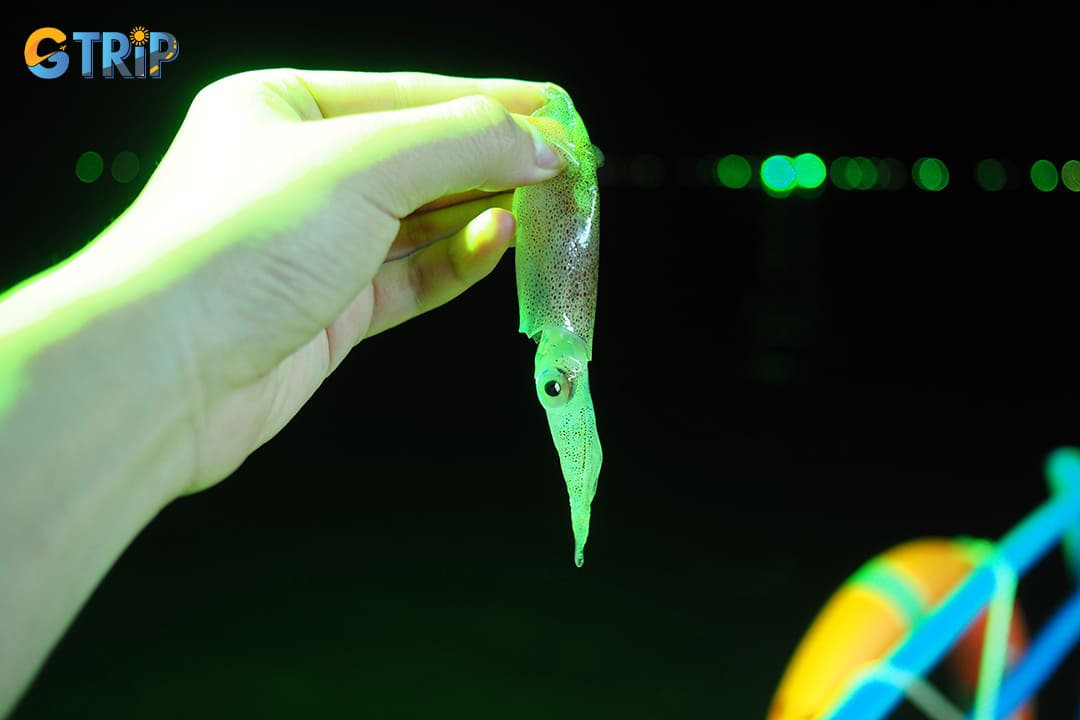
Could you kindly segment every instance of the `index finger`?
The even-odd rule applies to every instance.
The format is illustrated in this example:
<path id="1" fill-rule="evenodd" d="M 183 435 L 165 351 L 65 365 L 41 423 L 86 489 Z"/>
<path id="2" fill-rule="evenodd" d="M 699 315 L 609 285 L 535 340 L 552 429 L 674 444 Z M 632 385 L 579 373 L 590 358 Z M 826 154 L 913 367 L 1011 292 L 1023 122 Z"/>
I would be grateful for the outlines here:
<path id="1" fill-rule="evenodd" d="M 385 73 L 324 70 L 296 70 L 296 76 L 306 87 L 319 107 L 324 118 L 360 113 L 396 110 L 439 103 L 471 95 L 484 95 L 496 100 L 513 113 L 528 115 L 545 103 L 540 91 L 551 83 L 501 78 L 468 78 L 418 72 L 391 72 Z"/>

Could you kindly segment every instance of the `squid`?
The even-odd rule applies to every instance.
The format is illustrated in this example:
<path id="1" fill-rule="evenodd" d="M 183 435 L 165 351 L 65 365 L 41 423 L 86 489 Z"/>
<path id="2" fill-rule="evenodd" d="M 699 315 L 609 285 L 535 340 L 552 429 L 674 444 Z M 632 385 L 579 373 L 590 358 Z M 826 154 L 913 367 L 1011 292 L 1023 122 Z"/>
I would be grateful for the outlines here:
<path id="1" fill-rule="evenodd" d="M 565 159 L 566 167 L 557 177 L 515 190 L 512 209 L 517 221 L 515 263 L 521 333 L 537 343 L 534 367 L 535 392 L 546 415 L 568 492 L 576 567 L 583 566 L 591 513 L 602 462 L 602 452 L 589 385 L 588 364 L 592 358 L 599 261 L 599 197 L 596 172 L 604 157 L 591 143 L 585 126 L 566 91 L 549 85 L 543 92 L 546 103 L 533 113 L 530 119 Z"/>

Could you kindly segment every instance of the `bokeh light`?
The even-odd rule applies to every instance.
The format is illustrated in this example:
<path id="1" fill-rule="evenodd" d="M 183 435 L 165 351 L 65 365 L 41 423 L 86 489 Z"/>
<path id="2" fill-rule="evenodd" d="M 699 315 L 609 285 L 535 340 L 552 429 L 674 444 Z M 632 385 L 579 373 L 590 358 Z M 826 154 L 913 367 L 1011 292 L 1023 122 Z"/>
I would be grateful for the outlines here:
<path id="1" fill-rule="evenodd" d="M 758 181 L 767 193 L 776 197 L 785 197 L 793 192 L 802 197 L 816 197 L 827 181 L 840 190 L 900 190 L 906 186 L 909 176 L 915 186 L 924 191 L 937 192 L 944 190 L 951 181 L 950 169 L 942 159 L 929 156 L 920 157 L 909 168 L 895 157 L 837 156 L 827 163 L 816 153 L 804 152 L 793 157 L 781 154 L 770 155 L 763 160 L 752 155 L 729 154 L 719 158 L 702 158 L 699 162 L 699 177 L 706 183 L 717 183 L 732 190 L 757 186 Z M 977 187 L 984 191 L 994 193 L 1017 188 L 1025 173 L 1006 158 L 986 157 L 974 164 L 972 175 Z M 1031 165 L 1029 174 L 1033 186 L 1044 193 L 1052 191 L 1060 185 L 1072 192 L 1080 192 L 1080 159 L 1070 159 L 1058 167 L 1049 159 L 1038 159 Z"/>
<path id="2" fill-rule="evenodd" d="M 75 169 L 75 173 L 78 179 L 84 183 L 92 183 L 99 179 L 103 172 L 104 164 L 102 156 L 95 151 L 86 151 L 80 155 L 76 162 Z"/>
<path id="3" fill-rule="evenodd" d="M 931 157 L 921 157 L 912 166 L 912 178 L 917 187 L 923 190 L 934 192 L 942 191 L 949 183 L 949 172 L 944 162 L 939 159 Z"/>
<path id="4" fill-rule="evenodd" d="M 845 182 L 849 188 L 855 190 L 862 189 L 863 182 L 862 175 L 863 166 L 858 162 L 858 158 L 848 158 L 843 170 Z"/>
<path id="5" fill-rule="evenodd" d="M 1030 171 L 1030 176 L 1032 184 L 1039 190 L 1043 192 L 1049 192 L 1053 190 L 1057 187 L 1059 178 L 1056 167 L 1049 161 L 1045 159 L 1041 159 L 1034 162 Z"/>
<path id="6" fill-rule="evenodd" d="M 874 162 L 866 157 L 858 156 L 852 159 L 852 164 L 858 168 L 858 178 L 857 182 L 852 182 L 855 188 L 861 190 L 868 190 L 873 188 L 878 182 L 878 171 Z M 851 165 L 849 163 L 849 174 Z"/>
<path id="7" fill-rule="evenodd" d="M 813 189 L 821 186 L 826 177 L 826 168 L 824 162 L 815 153 L 804 153 L 795 157 L 792 162 L 795 174 L 795 183 L 800 187 L 807 189 Z"/>
<path id="8" fill-rule="evenodd" d="M 789 191 L 795 187 L 796 181 L 796 171 L 791 157 L 784 155 L 771 155 L 762 162 L 760 173 L 763 186 L 767 189 L 779 192 Z"/>
<path id="9" fill-rule="evenodd" d="M 906 183 L 906 172 L 902 163 L 897 159 L 890 157 L 875 159 L 875 164 L 878 174 L 877 188 L 889 190 L 898 190 L 904 187 Z"/>
<path id="10" fill-rule="evenodd" d="M 1064 186 L 1069 190 L 1075 192 L 1080 192 L 1080 161 L 1073 159 L 1063 163 L 1061 174 L 1061 179 Z"/>
<path id="11" fill-rule="evenodd" d="M 716 176 L 721 185 L 733 189 L 745 188 L 750 182 L 752 174 L 752 167 L 746 158 L 737 154 L 729 154 L 720 159 L 716 165 Z"/>
<path id="12" fill-rule="evenodd" d="M 842 190 L 848 190 L 852 189 L 852 185 L 848 182 L 846 173 L 847 167 L 850 162 L 850 158 L 846 156 L 838 156 L 830 163 L 829 170 L 829 177 L 831 178 L 833 185 Z"/>
<path id="13" fill-rule="evenodd" d="M 111 166 L 111 175 L 116 182 L 123 183 L 127 183 L 131 181 L 138 175 L 140 163 L 138 157 L 135 153 L 128 151 L 122 151 L 116 155 Z"/>
<path id="14" fill-rule="evenodd" d="M 996 192 L 1004 189 L 1007 179 L 1007 173 L 1002 163 L 995 159 L 987 158 L 978 162 L 975 168 L 975 178 L 978 185 L 984 190 L 992 192 Z"/>
<path id="15" fill-rule="evenodd" d="M 872 188 L 878 183 L 879 177 L 878 168 L 870 158 L 859 156 L 854 157 L 840 156 L 835 159 L 831 165 L 830 172 L 834 185 L 840 189 L 849 190 L 868 190 Z"/>

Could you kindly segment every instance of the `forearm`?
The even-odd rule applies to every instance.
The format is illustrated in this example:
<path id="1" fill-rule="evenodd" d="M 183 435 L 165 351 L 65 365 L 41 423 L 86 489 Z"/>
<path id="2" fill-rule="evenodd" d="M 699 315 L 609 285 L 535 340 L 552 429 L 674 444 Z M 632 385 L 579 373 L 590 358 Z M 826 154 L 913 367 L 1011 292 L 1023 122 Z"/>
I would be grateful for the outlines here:
<path id="1" fill-rule="evenodd" d="M 54 299 L 71 291 L 69 281 L 81 268 L 72 265 L 71 271 L 44 277 L 32 286 L 39 302 L 51 305 L 50 312 L 14 333 L 0 334 L 0 397 L 0 442 L 0 718 L 9 711 L 86 599 L 130 541 L 184 487 L 191 474 L 190 392 L 180 357 L 170 357 L 163 309 L 168 299 L 162 294 L 149 294 L 122 304 L 102 302 L 100 297 Z M 19 294 L 0 302 L 0 316 L 18 306 Z"/>

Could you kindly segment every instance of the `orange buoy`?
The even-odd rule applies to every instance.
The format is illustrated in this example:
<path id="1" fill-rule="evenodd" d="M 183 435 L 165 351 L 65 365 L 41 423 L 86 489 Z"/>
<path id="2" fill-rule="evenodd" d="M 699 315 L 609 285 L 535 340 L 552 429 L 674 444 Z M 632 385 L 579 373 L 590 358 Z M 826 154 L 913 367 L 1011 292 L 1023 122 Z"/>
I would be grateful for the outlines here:
<path id="1" fill-rule="evenodd" d="M 911 541 L 890 549 L 863 565 L 832 595 L 808 629 L 785 670 L 768 712 L 768 720 L 808 720 L 819 717 L 840 700 L 853 676 L 885 657 L 904 640 L 912 628 L 958 586 L 977 564 L 977 552 L 971 541 L 932 538 Z M 985 627 L 985 610 L 956 644 L 945 662 L 961 704 L 969 705 L 976 691 Z M 1029 640 L 1019 608 L 1014 606 L 1008 638 L 1007 667 L 1011 667 L 1022 655 Z M 1010 720 L 1034 720 L 1034 707 L 1031 703 L 1012 715 Z"/>

